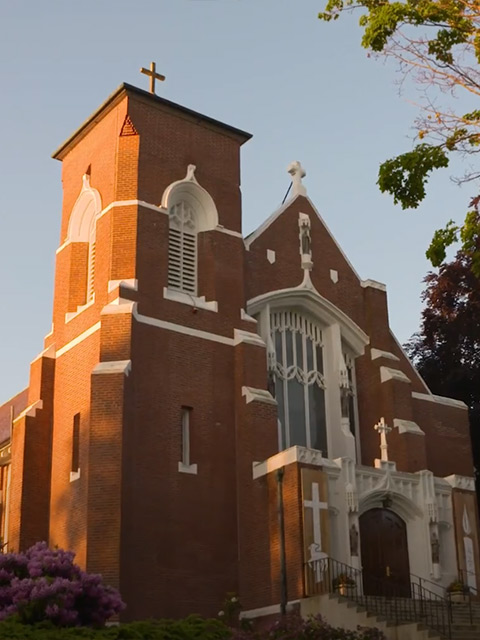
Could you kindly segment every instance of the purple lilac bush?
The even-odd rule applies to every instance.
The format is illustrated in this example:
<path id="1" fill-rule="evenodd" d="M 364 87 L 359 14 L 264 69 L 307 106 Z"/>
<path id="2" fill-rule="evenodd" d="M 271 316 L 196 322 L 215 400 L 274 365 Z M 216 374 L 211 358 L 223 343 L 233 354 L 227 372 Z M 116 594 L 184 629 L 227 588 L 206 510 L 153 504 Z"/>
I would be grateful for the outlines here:
<path id="1" fill-rule="evenodd" d="M 359 628 L 355 631 L 332 627 L 320 616 L 314 616 L 304 619 L 298 614 L 291 613 L 282 618 L 269 627 L 265 629 L 255 631 L 251 629 L 238 629 L 233 632 L 232 640 L 387 640 L 382 631 L 377 628 Z"/>
<path id="2" fill-rule="evenodd" d="M 22 623 L 33 624 L 44 621 L 49 621 L 58 626 L 91 626 L 100 627 L 115 614 L 119 613 L 125 606 L 116 590 L 103 584 L 101 576 L 84 572 L 74 562 L 75 553 L 58 549 L 49 549 L 45 542 L 39 542 L 23 553 L 14 553 L 0 554 L 0 621 L 15 615 Z"/>

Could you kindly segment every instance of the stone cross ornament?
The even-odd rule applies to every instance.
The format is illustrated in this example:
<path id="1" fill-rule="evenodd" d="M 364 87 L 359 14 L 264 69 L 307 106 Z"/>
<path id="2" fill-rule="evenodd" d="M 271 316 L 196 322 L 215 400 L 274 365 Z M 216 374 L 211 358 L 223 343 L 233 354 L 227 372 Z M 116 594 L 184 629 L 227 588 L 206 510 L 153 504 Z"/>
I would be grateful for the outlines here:
<path id="1" fill-rule="evenodd" d="M 299 195 L 307 196 L 306 189 L 301 180 L 306 176 L 306 173 L 299 161 L 295 161 L 290 164 L 287 169 L 288 173 L 292 176 L 292 197 Z"/>
<path id="2" fill-rule="evenodd" d="M 385 423 L 383 416 L 378 423 L 374 427 L 376 431 L 380 434 L 380 439 L 381 461 L 388 461 L 388 447 L 386 435 L 393 429 Z"/>

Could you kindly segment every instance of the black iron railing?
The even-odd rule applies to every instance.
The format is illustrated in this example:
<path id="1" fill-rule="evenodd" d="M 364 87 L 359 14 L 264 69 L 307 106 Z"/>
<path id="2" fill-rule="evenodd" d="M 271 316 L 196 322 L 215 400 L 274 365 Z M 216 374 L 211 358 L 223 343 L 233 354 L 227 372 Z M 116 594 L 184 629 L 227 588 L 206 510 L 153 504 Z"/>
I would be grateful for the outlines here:
<path id="1" fill-rule="evenodd" d="M 421 623 L 440 634 L 447 639 L 451 638 L 452 611 L 451 602 L 442 595 L 437 594 L 425 587 L 425 581 L 415 576 L 401 580 L 390 578 L 381 578 L 367 574 L 360 570 L 328 557 L 305 563 L 305 596 L 335 593 L 350 600 L 363 607 L 369 612 L 384 617 L 388 622 L 396 625 L 406 623 Z"/>

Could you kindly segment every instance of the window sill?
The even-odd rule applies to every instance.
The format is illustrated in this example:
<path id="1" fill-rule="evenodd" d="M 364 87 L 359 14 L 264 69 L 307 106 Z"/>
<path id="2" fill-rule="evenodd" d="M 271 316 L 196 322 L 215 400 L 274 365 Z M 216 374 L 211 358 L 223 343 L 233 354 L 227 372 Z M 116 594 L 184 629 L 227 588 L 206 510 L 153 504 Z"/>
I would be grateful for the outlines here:
<path id="1" fill-rule="evenodd" d="M 80 477 L 80 469 L 76 470 L 78 471 L 71 471 L 70 474 L 70 482 L 73 482 L 79 479 Z"/>
<path id="2" fill-rule="evenodd" d="M 164 299 L 166 299 L 186 304 L 195 308 L 207 310 L 214 312 L 218 312 L 218 305 L 217 301 L 206 301 L 204 296 L 199 297 L 177 290 L 166 287 L 164 287 L 163 294 Z"/>
<path id="3" fill-rule="evenodd" d="M 192 474 L 193 475 L 197 475 L 198 471 L 198 469 L 197 464 L 194 464 L 186 465 L 182 462 L 178 462 L 178 471 L 182 473 Z"/>

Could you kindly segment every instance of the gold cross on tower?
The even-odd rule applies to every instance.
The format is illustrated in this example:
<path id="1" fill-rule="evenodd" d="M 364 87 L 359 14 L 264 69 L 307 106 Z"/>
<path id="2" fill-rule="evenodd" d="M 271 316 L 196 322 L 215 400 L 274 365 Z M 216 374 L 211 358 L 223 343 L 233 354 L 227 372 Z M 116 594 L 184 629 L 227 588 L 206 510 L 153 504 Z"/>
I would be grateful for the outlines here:
<path id="1" fill-rule="evenodd" d="M 140 72 L 150 77 L 150 93 L 155 94 L 155 80 L 165 81 L 166 77 L 156 72 L 156 63 L 151 61 L 150 68 L 151 69 L 141 68 Z"/>

